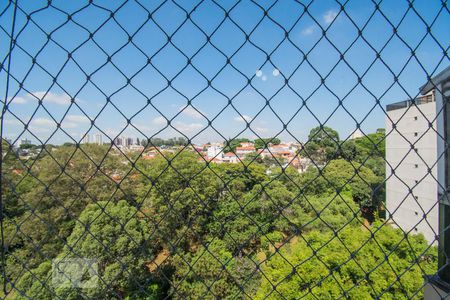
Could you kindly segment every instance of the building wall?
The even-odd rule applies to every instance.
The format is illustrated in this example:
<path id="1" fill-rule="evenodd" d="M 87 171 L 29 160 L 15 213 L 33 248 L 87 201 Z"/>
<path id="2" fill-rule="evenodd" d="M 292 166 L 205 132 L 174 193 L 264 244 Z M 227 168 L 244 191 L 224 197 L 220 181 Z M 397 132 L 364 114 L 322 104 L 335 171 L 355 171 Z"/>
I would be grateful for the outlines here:
<path id="1" fill-rule="evenodd" d="M 222 158 L 223 153 L 222 150 L 223 150 L 222 147 L 216 146 L 211 146 L 207 148 L 207 156 L 209 159 L 216 158 Z"/>
<path id="2" fill-rule="evenodd" d="M 436 102 L 426 103 L 426 104 L 388 111 L 386 121 L 386 173 L 387 177 L 386 186 L 386 206 L 388 215 L 392 218 L 394 226 L 398 226 L 407 232 L 416 233 L 423 233 L 429 242 L 433 242 L 438 232 L 438 203 L 437 162 L 438 158 L 437 145 L 438 136 L 436 132 Z M 432 121 L 433 129 L 429 129 L 429 121 Z M 392 123 L 396 123 L 397 130 L 393 129 Z M 413 143 L 417 151 L 410 149 Z M 392 173 L 391 167 L 395 169 L 395 174 Z M 431 172 L 427 172 L 430 167 Z"/>

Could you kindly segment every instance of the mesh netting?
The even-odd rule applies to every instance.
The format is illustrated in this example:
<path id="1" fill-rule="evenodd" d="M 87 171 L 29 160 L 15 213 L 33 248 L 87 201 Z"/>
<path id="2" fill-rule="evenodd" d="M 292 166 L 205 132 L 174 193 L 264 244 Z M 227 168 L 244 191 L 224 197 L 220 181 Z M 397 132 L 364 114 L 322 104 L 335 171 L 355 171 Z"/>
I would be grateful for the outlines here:
<path id="1" fill-rule="evenodd" d="M 450 211 L 447 196 L 447 130 L 449 15 L 447 1 L 255 1 L 180 0 L 152 1 L 10 1 L 0 3 L 0 65 L 2 113 L 1 182 L 2 299 L 344 299 L 421 299 L 426 288 L 446 299 L 445 287 L 426 286 L 430 278 L 449 281 Z"/>

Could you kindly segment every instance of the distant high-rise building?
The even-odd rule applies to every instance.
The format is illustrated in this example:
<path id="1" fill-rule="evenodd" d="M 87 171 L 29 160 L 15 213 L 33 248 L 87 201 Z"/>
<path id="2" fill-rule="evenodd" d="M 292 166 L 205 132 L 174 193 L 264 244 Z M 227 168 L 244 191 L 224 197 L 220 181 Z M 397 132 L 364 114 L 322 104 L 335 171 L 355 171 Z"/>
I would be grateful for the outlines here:
<path id="1" fill-rule="evenodd" d="M 83 144 L 86 144 L 91 143 L 91 138 L 89 134 L 86 134 L 82 141 Z"/>
<path id="2" fill-rule="evenodd" d="M 134 145 L 134 139 L 129 137 L 124 138 L 125 140 L 125 146 L 128 147 L 132 145 Z"/>
<path id="3" fill-rule="evenodd" d="M 104 144 L 103 143 L 102 138 L 102 134 L 99 133 L 94 135 L 94 140 L 95 144 L 100 145 Z"/>
<path id="4" fill-rule="evenodd" d="M 115 137 L 114 144 L 117 146 L 121 146 L 123 145 L 123 141 L 122 137 L 117 137 L 116 139 Z"/>
<path id="5" fill-rule="evenodd" d="M 444 85 L 445 80 L 449 81 L 450 68 L 447 69 L 432 79 L 433 84 L 427 83 L 421 90 L 421 96 L 413 100 L 408 100 L 387 105 L 386 128 L 386 208 L 393 225 L 398 226 L 406 232 L 417 233 L 423 233 L 425 237 L 430 243 L 435 241 L 435 237 L 439 235 L 439 203 L 445 192 L 445 157 L 444 124 L 445 120 L 443 110 L 443 90 L 435 87 Z"/>
<path id="6" fill-rule="evenodd" d="M 32 144 L 31 140 L 27 139 L 28 138 L 24 138 L 22 139 L 18 142 L 18 146 L 23 145 L 27 145 Z"/>

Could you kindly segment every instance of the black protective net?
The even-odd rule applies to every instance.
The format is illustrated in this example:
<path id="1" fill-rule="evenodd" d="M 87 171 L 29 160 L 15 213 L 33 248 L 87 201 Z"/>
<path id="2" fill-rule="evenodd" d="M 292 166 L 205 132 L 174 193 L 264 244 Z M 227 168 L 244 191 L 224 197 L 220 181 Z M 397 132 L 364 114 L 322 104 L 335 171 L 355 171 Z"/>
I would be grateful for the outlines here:
<path id="1" fill-rule="evenodd" d="M 434 294 L 448 299 L 450 212 L 447 196 L 447 107 L 450 69 L 448 55 L 450 19 L 447 1 L 305 1 L 289 0 L 43 1 L 5 1 L 0 2 L 1 152 L 1 297 L 7 299 L 383 299 L 419 299 Z"/>

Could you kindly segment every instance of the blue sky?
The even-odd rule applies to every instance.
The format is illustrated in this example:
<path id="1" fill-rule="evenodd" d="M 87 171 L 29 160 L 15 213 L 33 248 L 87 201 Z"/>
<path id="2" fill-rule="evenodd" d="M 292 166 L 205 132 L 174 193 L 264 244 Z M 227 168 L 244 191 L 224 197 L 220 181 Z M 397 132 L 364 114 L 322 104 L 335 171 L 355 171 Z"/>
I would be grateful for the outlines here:
<path id="1" fill-rule="evenodd" d="M 379 99 L 383 108 L 386 104 L 417 96 L 418 88 L 425 83 L 427 74 L 435 74 L 450 64 L 443 51 L 449 46 L 450 16 L 439 1 L 416 0 L 410 8 L 407 1 L 382 1 L 377 11 L 372 1 L 349 1 L 342 12 L 338 1 L 245 0 L 239 1 L 226 0 L 180 1 L 129 1 L 124 4 L 119 1 L 53 1 L 49 8 L 46 1 L 19 1 L 15 31 L 16 44 L 11 57 L 11 75 L 8 96 L 8 110 L 4 116 L 4 136 L 13 139 L 27 138 L 58 144 L 72 139 L 79 141 L 86 132 L 94 134 L 100 130 L 112 138 L 118 134 L 136 137 L 156 135 L 162 137 L 181 136 L 167 122 L 196 142 L 217 141 L 236 136 L 255 137 L 255 133 L 246 129 L 246 121 L 259 136 L 266 137 L 276 135 L 287 141 L 305 141 L 310 129 L 322 123 L 337 129 L 343 139 L 356 129 L 356 122 L 362 122 L 361 127 L 366 134 L 384 126 L 384 111 L 375 103 Z M 5 61 L 9 46 L 7 33 L 11 30 L 12 5 L 2 0 L 1 10 L 7 9 L 0 19 L 0 58 Z M 3 92 L 7 72 L 2 68 L 0 76 Z M 393 85 L 393 76 L 389 69 L 398 77 L 399 82 Z M 393 34 L 392 25 L 398 26 L 398 36 Z M 207 119 L 211 120 L 216 131 L 209 127 Z M 31 124 L 26 131 L 21 121 Z M 127 125 L 127 118 L 139 131 Z M 186 21 L 186 11 L 190 12 L 191 20 Z M 358 26 L 364 36 L 358 38 Z M 65 132 L 57 130 L 56 121 Z M 415 57 L 411 58 L 411 48 L 415 50 Z M 338 51 L 345 53 L 343 62 Z M 374 49 L 381 52 L 379 60 Z M 91 126 L 91 120 L 95 120 L 96 128 Z M 6 95 L 2 92 L 0 96 L 3 102 Z M 427 33 L 427 24 L 431 26 L 431 32 Z M 212 36 L 208 42 L 204 34 Z M 247 85 L 247 78 L 251 78 L 251 85 Z M 150 11 L 153 19 L 147 20 Z M 51 42 L 46 36 L 51 32 Z M 287 123 L 288 132 L 282 128 Z M 325 39 L 321 33 L 327 30 Z M 338 106 L 340 98 L 344 106 Z M 359 75 L 362 83 L 357 85 Z"/>

